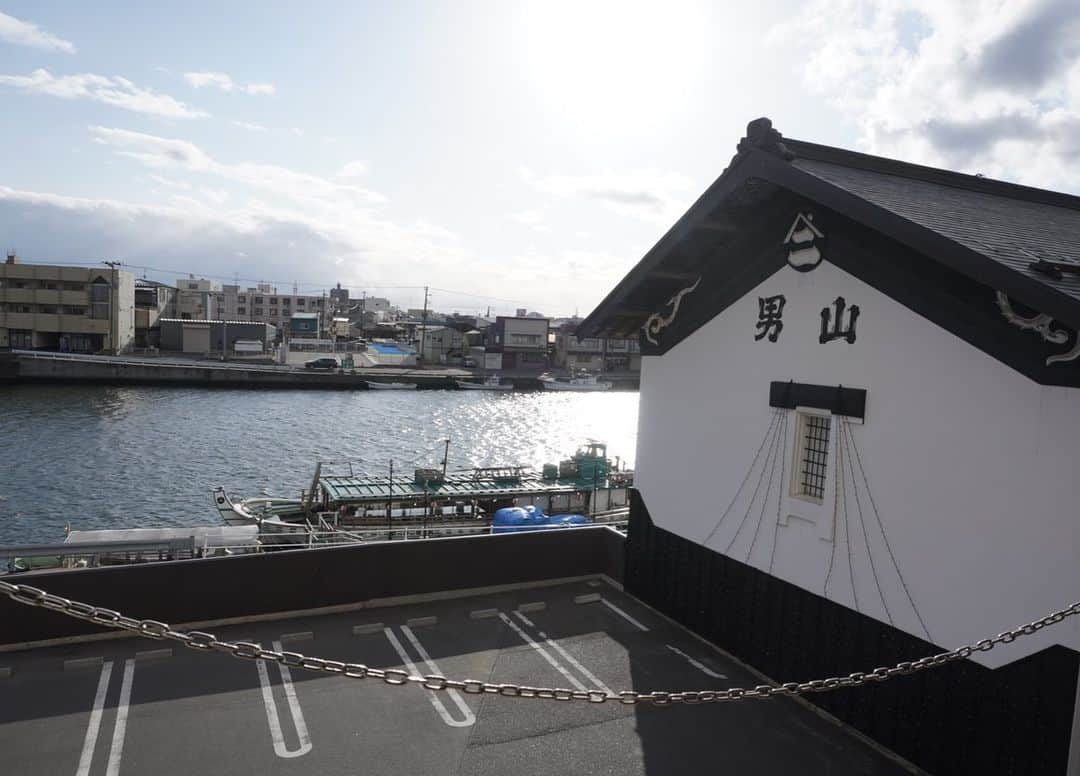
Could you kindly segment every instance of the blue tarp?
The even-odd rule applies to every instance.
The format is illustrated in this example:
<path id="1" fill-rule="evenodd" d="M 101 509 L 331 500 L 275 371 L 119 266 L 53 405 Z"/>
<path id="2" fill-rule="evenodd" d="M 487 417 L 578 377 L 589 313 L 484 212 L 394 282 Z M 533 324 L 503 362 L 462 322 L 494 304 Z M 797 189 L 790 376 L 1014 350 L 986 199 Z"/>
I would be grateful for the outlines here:
<path id="1" fill-rule="evenodd" d="M 589 524 L 591 520 L 586 516 L 578 514 L 563 514 L 551 516 L 545 514 L 539 507 L 530 506 L 526 507 L 510 507 L 497 510 L 493 519 L 491 533 L 497 533 L 564 528 L 579 525 Z"/>

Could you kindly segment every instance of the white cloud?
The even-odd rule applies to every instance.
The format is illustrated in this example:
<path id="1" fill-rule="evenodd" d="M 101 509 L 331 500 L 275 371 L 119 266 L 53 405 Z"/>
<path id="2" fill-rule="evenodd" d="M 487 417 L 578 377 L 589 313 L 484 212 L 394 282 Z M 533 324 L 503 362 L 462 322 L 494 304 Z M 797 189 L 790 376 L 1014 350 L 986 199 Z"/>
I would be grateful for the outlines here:
<path id="1" fill-rule="evenodd" d="M 860 146 L 873 153 L 1016 180 L 1042 187 L 1080 188 L 1080 5 L 1073 0 L 971 0 L 943 3 L 936 0 L 818 0 L 809 4 L 794 20 L 774 29 L 773 42 L 800 53 L 805 63 L 802 74 L 806 84 L 855 121 L 861 134 Z"/>
<path id="2" fill-rule="evenodd" d="M 216 88 L 226 92 L 238 91 L 253 95 L 272 95 L 277 91 L 273 83 L 258 83 L 240 84 L 234 81 L 230 75 L 224 73 L 208 71 L 200 72 L 185 72 L 183 77 L 191 86 L 197 89 L 207 87 Z"/>
<path id="3" fill-rule="evenodd" d="M 462 263 L 474 258 L 451 232 L 433 225 L 399 224 L 355 208 L 338 211 L 274 207 L 255 200 L 233 207 L 226 206 L 235 199 L 213 190 L 200 190 L 205 200 L 179 193 L 169 205 L 153 205 L 16 190 L 0 185 L 0 229 L 18 239 L 21 252 L 33 261 L 72 261 L 71 245 L 78 245 L 80 255 L 108 255 L 137 266 L 146 264 L 185 272 L 257 274 L 264 277 L 296 279 L 306 284 L 340 282 L 351 285 L 418 285 L 437 281 L 451 287 Z M 220 257 L 239 257 L 232 264 Z"/>
<path id="4" fill-rule="evenodd" d="M 322 199 L 343 205 L 370 205 L 385 202 L 385 197 L 376 192 L 278 166 L 248 162 L 232 163 L 220 163 L 190 142 L 120 129 L 92 126 L 90 129 L 96 142 L 111 147 L 118 154 L 154 168 L 171 168 L 212 175 L 259 190 L 299 201 Z"/>
<path id="5" fill-rule="evenodd" d="M 53 76 L 47 69 L 38 69 L 27 75 L 0 75 L 0 84 L 16 88 L 25 93 L 46 95 L 63 99 L 86 99 L 139 113 L 168 118 L 201 118 L 208 115 L 181 102 L 170 96 L 139 87 L 127 79 L 117 76 L 110 77 L 87 73 L 64 76 Z"/>
<path id="6" fill-rule="evenodd" d="M 523 181 L 539 191 L 564 197 L 575 197 L 601 202 L 615 212 L 652 221 L 669 222 L 679 216 L 687 203 L 692 182 L 684 176 L 647 170 L 616 174 L 594 175 L 577 175 L 553 174 L 545 176 L 538 175 L 528 168 L 522 167 L 518 172 Z"/>
<path id="7" fill-rule="evenodd" d="M 18 19 L 9 15 L 0 12 L 0 40 L 19 45 L 50 51 L 58 51 L 71 54 L 75 53 L 76 49 L 73 43 L 40 29 L 36 24 Z"/>
<path id="8" fill-rule="evenodd" d="M 368 163 L 364 160 L 354 160 L 344 165 L 337 173 L 337 177 L 346 179 L 360 177 L 366 174 L 368 170 Z"/>
<path id="9" fill-rule="evenodd" d="M 271 83 L 250 83 L 243 87 L 242 90 L 251 95 L 274 95 L 276 92 L 276 87 Z"/>
<path id="10" fill-rule="evenodd" d="M 511 220 L 528 227 L 538 232 L 550 232 L 551 228 L 545 222 L 545 217 L 542 211 L 531 209 L 514 213 L 510 215 Z"/>
<path id="11" fill-rule="evenodd" d="M 255 132 L 268 132 L 268 127 L 257 123 L 234 120 L 229 123 L 235 126 Z"/>

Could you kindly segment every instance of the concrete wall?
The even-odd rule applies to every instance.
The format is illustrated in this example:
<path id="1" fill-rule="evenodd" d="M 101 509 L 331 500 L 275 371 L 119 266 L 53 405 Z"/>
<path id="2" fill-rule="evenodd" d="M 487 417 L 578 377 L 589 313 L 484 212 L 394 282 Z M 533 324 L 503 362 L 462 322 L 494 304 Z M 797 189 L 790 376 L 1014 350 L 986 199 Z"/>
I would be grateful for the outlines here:
<path id="1" fill-rule="evenodd" d="M 544 581 L 560 578 L 604 574 L 621 583 L 623 572 L 623 537 L 611 529 L 598 527 L 565 531 L 535 532 L 406 542 L 378 543 L 351 547 L 271 552 L 265 554 L 79 570 L 7 577 L 8 581 L 23 582 L 56 594 L 115 609 L 134 617 L 158 619 L 174 624 L 361 603 L 395 596 L 443 594 L 483 587 Z M 46 610 L 28 608 L 0 595 L 0 646 L 108 631 Z"/>
<path id="2" fill-rule="evenodd" d="M 646 357 L 643 364 L 636 483 L 657 526 L 701 544 L 724 516 L 708 547 L 822 596 L 831 558 L 835 569 L 826 598 L 925 639 L 889 554 L 890 548 L 934 643 L 952 646 L 988 637 L 1080 599 L 1079 521 L 1080 390 L 1038 385 L 827 262 L 805 275 L 786 266 L 662 357 Z M 836 502 L 837 441 L 834 425 L 824 497 L 819 505 L 792 496 L 789 481 L 794 464 L 794 422 L 790 424 L 768 477 L 761 476 L 767 451 L 752 472 L 750 467 L 776 411 L 768 403 L 769 382 L 777 380 L 867 389 L 866 422 L 849 427 L 870 483 L 867 493 L 859 476 L 845 475 L 848 517 Z M 994 668 L 1059 643 L 1080 650 L 1080 621 L 1076 618 L 975 658 Z M 839 296 L 860 307 L 856 341 L 819 343 L 820 313 Z M 755 340 L 760 298 L 784 293 L 783 328 L 776 343 Z M 869 496 L 889 538 L 885 548 Z M 763 483 L 751 507 L 751 492 L 758 481 Z M 744 478 L 748 484 L 728 509 Z M 857 480 L 862 505 L 853 498 Z M 866 521 L 867 540 L 856 514 Z"/>

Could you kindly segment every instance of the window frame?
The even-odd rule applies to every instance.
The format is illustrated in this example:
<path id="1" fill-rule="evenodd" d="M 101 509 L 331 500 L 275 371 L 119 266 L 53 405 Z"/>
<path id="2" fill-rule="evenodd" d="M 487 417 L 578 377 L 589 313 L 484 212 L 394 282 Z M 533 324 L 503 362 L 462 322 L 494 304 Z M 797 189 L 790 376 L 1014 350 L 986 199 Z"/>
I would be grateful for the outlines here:
<path id="1" fill-rule="evenodd" d="M 831 411 L 799 406 L 794 409 L 796 416 L 795 433 L 793 441 L 791 474 L 788 486 L 788 496 L 802 502 L 819 506 L 823 504 L 829 488 L 829 478 L 833 464 L 835 417 Z M 824 419 L 827 423 L 827 433 L 825 444 L 821 490 L 821 497 L 815 496 L 804 491 L 804 482 L 807 475 L 804 466 L 804 460 L 807 449 L 808 426 L 811 418 Z"/>

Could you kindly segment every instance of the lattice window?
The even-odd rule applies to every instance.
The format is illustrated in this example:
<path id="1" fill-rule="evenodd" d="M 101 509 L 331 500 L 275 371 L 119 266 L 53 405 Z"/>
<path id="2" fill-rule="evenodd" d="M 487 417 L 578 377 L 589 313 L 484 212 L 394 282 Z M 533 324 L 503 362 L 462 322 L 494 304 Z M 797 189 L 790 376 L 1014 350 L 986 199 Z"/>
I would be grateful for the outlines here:
<path id="1" fill-rule="evenodd" d="M 831 416 L 805 413 L 799 413 L 799 428 L 797 453 L 794 471 L 793 494 L 819 502 L 823 500 L 825 491 L 831 423 Z"/>

